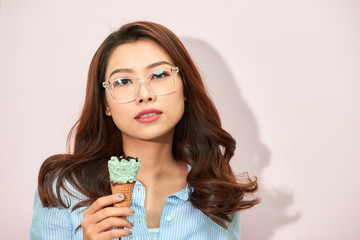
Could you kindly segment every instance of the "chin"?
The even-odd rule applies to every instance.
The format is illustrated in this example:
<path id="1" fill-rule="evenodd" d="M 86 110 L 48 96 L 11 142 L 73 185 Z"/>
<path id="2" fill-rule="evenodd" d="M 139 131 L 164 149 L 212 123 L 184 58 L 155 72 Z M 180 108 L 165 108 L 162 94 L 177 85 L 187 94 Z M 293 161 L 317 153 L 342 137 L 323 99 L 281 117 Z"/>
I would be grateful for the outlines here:
<path id="1" fill-rule="evenodd" d="M 174 133 L 175 128 L 173 128 L 169 130 L 152 128 L 152 129 L 145 130 L 141 131 L 142 130 L 136 129 L 138 130 L 135 135 L 126 133 L 126 131 L 123 132 L 123 140 L 128 139 L 133 141 L 136 140 L 145 141 L 164 142 L 172 141 Z"/>

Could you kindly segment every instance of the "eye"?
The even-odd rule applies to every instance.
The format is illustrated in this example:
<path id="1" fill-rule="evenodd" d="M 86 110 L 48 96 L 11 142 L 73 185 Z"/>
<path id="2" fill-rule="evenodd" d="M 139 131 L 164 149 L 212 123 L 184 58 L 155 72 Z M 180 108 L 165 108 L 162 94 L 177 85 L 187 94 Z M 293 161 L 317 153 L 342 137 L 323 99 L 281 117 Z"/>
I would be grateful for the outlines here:
<path id="1" fill-rule="evenodd" d="M 169 72 L 168 72 L 164 70 L 159 70 L 154 72 L 153 73 L 153 74 L 151 78 L 152 79 L 166 78 L 167 77 L 170 75 Z"/>
<path id="2" fill-rule="evenodd" d="M 115 79 L 114 83 L 113 81 L 113 86 L 116 87 L 121 87 L 129 85 L 130 85 L 134 82 L 131 79 L 127 78 L 118 78 L 120 79 Z"/>

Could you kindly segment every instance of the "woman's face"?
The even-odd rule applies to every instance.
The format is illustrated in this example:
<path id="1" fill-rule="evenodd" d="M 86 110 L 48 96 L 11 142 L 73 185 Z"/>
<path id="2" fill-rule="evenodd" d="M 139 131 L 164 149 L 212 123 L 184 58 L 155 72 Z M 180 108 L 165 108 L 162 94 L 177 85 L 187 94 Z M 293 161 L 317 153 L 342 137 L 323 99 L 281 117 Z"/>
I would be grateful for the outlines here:
<path id="1" fill-rule="evenodd" d="M 126 103 L 116 103 L 106 90 L 106 95 L 107 105 L 111 111 L 106 114 L 112 117 L 113 121 L 121 132 L 124 142 L 128 139 L 149 140 L 159 141 L 172 139 L 175 127 L 181 118 L 184 112 L 184 104 L 183 85 L 179 75 L 180 74 L 176 74 L 176 84 L 173 91 L 165 95 L 154 95 L 146 88 L 144 84 L 140 84 L 140 88 L 137 97 L 134 101 Z M 172 67 L 174 66 L 173 62 L 160 46 L 149 40 L 140 40 L 134 43 L 123 44 L 115 48 L 109 58 L 105 78 L 106 81 L 115 79 L 125 75 L 130 76 L 135 76 L 143 81 L 149 73 L 157 70 Z M 141 112 L 149 114 L 151 116 L 142 114 Z"/>

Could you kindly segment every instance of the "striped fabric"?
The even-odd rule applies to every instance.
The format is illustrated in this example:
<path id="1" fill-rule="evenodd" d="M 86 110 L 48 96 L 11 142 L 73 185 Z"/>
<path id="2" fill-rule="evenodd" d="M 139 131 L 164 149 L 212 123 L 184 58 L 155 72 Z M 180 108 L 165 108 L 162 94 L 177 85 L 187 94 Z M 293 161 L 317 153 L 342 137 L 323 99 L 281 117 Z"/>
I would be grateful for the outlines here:
<path id="1" fill-rule="evenodd" d="M 150 228 L 149 230 L 148 228 L 150 240 L 157 240 L 159 235 L 159 228 Z"/>
<path id="2" fill-rule="evenodd" d="M 223 240 L 236 240 L 240 239 L 239 220 L 239 213 L 235 214 L 227 230 L 217 224 L 199 210 L 193 207 L 189 199 L 189 194 L 192 189 L 187 185 L 185 189 L 171 195 L 167 199 L 164 205 L 161 216 L 158 237 L 159 240 L 181 239 L 188 240 Z M 82 221 L 84 208 L 78 209 L 72 212 L 71 209 L 79 200 L 63 193 L 63 198 L 70 202 L 71 206 L 69 209 L 65 208 L 44 208 L 39 199 L 38 191 L 36 191 L 34 202 L 34 212 L 30 232 L 31 240 L 43 239 L 50 240 L 67 239 L 82 240 L 82 229 L 75 231 Z M 136 181 L 132 199 L 131 208 L 135 209 L 135 215 L 127 218 L 129 221 L 134 223 L 131 236 L 120 238 L 123 240 L 150 240 L 149 231 L 147 227 L 144 204 L 145 198 L 145 187 L 138 181 Z M 76 193 L 69 183 L 68 188 Z M 83 197 L 79 193 L 76 196 Z"/>

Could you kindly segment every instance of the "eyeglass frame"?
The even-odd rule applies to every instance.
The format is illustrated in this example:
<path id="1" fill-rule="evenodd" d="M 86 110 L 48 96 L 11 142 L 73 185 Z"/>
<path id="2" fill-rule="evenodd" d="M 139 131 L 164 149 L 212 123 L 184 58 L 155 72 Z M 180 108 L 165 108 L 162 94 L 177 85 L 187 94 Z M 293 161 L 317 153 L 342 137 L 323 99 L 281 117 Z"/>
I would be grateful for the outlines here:
<path id="1" fill-rule="evenodd" d="M 169 93 L 173 91 L 176 85 L 176 74 L 179 73 L 179 68 L 175 66 L 171 66 L 173 67 L 159 69 L 152 72 L 150 73 L 154 73 L 156 71 L 168 69 L 174 74 L 174 84 L 172 89 L 166 92 L 158 94 L 153 93 L 152 89 L 148 86 L 147 82 L 151 81 L 149 79 L 143 80 L 142 81 L 139 77 L 133 76 L 129 76 L 117 78 L 110 81 L 104 81 L 102 82 L 102 86 L 107 90 L 109 94 L 116 103 L 128 103 L 134 101 L 138 96 L 139 91 L 141 83 L 143 83 L 147 90 L 153 95 L 159 96 L 168 94 Z M 136 82 L 137 84 L 135 97 L 129 100 L 124 101 L 120 101 L 116 99 L 115 98 L 112 94 L 111 91 L 111 87 L 110 87 L 112 83 L 123 78 L 132 78 L 137 81 Z"/>

